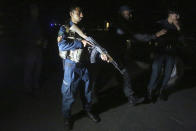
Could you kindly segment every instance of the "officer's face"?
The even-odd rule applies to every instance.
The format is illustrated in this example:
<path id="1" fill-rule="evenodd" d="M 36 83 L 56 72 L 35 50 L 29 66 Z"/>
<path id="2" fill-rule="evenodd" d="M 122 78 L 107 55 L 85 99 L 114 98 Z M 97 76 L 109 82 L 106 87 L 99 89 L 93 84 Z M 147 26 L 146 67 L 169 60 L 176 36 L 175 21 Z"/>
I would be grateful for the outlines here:
<path id="1" fill-rule="evenodd" d="M 170 17 L 173 19 L 171 20 L 175 20 L 174 21 L 179 19 L 180 18 L 179 14 L 173 13 L 174 14 L 170 14 Z"/>
<path id="2" fill-rule="evenodd" d="M 70 13 L 71 18 L 74 23 L 77 23 L 81 21 L 83 17 L 83 15 L 82 11 L 78 8 L 77 8 L 71 12 Z"/>
<path id="3" fill-rule="evenodd" d="M 121 15 L 123 15 L 121 16 L 127 20 L 130 20 L 132 17 L 132 13 L 130 11 L 126 10 L 124 11 L 122 11 Z"/>

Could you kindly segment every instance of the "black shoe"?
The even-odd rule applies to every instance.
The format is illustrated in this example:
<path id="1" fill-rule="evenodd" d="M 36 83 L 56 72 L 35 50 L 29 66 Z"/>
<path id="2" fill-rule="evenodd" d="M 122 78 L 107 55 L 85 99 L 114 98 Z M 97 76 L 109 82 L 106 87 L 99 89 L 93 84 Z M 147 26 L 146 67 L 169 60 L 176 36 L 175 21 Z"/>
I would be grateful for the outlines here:
<path id="1" fill-rule="evenodd" d="M 156 100 L 156 92 L 154 92 L 154 90 L 149 89 L 148 88 L 147 93 L 145 97 L 145 102 L 149 103 L 153 102 L 153 104 Z"/>
<path id="2" fill-rule="evenodd" d="M 168 99 L 168 92 L 165 90 L 161 90 L 160 92 L 159 99 L 165 101 L 169 100 Z"/>
<path id="3" fill-rule="evenodd" d="M 72 123 L 70 119 L 64 119 L 64 127 L 65 131 L 69 131 L 72 130 Z"/>
<path id="4" fill-rule="evenodd" d="M 101 121 L 99 120 L 101 120 L 99 116 L 94 114 L 91 112 L 86 112 L 87 115 L 89 119 L 90 119 L 94 122 L 97 123 Z"/>
<path id="5" fill-rule="evenodd" d="M 150 101 L 152 101 L 154 95 L 154 91 L 150 90 L 148 90 L 147 93 L 147 99 Z"/>
<path id="6" fill-rule="evenodd" d="M 151 95 L 148 93 L 147 95 L 146 93 L 145 100 L 147 102 L 152 102 L 153 99 Z"/>
<path id="7" fill-rule="evenodd" d="M 135 106 L 135 105 L 143 103 L 145 99 L 143 98 L 145 97 L 139 98 L 135 96 L 131 96 L 127 98 L 129 99 L 128 100 L 129 104 L 131 104 Z"/>

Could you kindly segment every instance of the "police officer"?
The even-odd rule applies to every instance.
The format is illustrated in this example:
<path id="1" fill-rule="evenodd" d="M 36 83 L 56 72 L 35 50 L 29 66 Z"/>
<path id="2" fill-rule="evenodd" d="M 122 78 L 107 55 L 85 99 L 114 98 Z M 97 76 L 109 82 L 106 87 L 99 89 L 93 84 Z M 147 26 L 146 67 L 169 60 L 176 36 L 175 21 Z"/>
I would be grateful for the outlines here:
<path id="1" fill-rule="evenodd" d="M 165 29 L 161 29 L 154 34 L 141 33 L 139 32 L 136 24 L 133 19 L 133 9 L 126 5 L 122 5 L 119 10 L 119 14 L 118 19 L 116 25 L 116 33 L 121 41 L 126 47 L 126 48 L 129 53 L 130 46 L 131 48 L 131 43 L 140 42 L 149 42 L 150 40 L 154 40 L 158 38 L 166 33 L 166 31 Z M 127 57 L 127 54 L 124 54 L 125 57 Z M 127 59 L 124 60 L 127 61 Z"/>
<path id="2" fill-rule="evenodd" d="M 65 55 L 64 58 L 64 79 L 63 79 L 61 91 L 62 95 L 62 110 L 64 118 L 64 125 L 66 129 L 71 129 L 72 122 L 71 121 L 71 107 L 75 99 L 76 94 L 77 90 L 79 90 L 81 99 L 82 101 L 83 107 L 87 115 L 91 120 L 95 122 L 99 122 L 100 120 L 99 116 L 94 114 L 92 111 L 92 85 L 91 87 L 92 82 L 89 75 L 90 74 L 88 70 L 89 60 L 89 52 L 88 47 L 87 49 L 89 43 L 85 40 L 84 39 L 80 41 L 78 38 L 82 39 L 81 38 L 77 33 L 70 30 L 70 27 L 74 24 L 78 26 L 83 17 L 83 13 L 80 7 L 76 6 L 74 6 L 70 8 L 70 17 L 71 17 L 69 21 L 64 24 L 66 25 L 61 26 L 58 35 L 58 39 L 57 37 L 59 51 L 60 53 Z M 102 60 L 107 61 L 107 59 L 106 55 L 102 54 L 100 55 Z M 82 84 L 85 86 L 78 86 Z"/>
<path id="3" fill-rule="evenodd" d="M 118 14 L 118 19 L 113 28 L 113 32 L 115 32 L 116 36 L 117 40 L 115 41 L 118 41 L 115 46 L 117 46 L 117 47 L 118 57 L 121 61 L 121 66 L 127 70 L 127 69 L 126 65 L 129 60 L 130 56 L 129 54 L 130 54 L 131 43 L 135 43 L 136 41 L 147 42 L 153 39 L 155 39 L 165 34 L 165 30 L 161 30 L 158 32 L 154 34 L 145 34 L 137 33 L 137 29 L 135 28 L 135 24 L 133 21 L 133 11 L 129 6 L 125 5 L 124 5 L 120 7 Z M 126 77 L 123 77 L 124 81 L 124 93 L 126 97 L 127 97 L 130 104 L 135 105 L 140 103 L 144 101 L 144 98 L 139 98 L 132 88 L 131 83 L 130 77 L 129 77 L 128 73 L 126 73 Z"/>
<path id="4" fill-rule="evenodd" d="M 179 14 L 175 11 L 171 10 L 168 13 L 168 15 L 167 19 L 164 19 L 157 22 L 159 28 L 163 28 L 168 31 L 167 32 L 166 34 L 160 37 L 157 41 L 159 44 L 157 51 L 157 55 L 154 60 L 152 66 L 152 72 L 151 76 L 150 81 L 147 88 L 148 94 L 147 96 L 148 100 L 152 100 L 156 90 L 159 83 L 161 73 L 162 69 L 164 69 L 162 82 L 161 85 L 158 95 L 164 100 L 168 99 L 167 98 L 166 91 L 168 82 L 170 79 L 170 77 L 175 63 L 176 47 L 175 49 L 176 46 L 179 42 L 179 37 L 181 28 L 179 22 Z"/>

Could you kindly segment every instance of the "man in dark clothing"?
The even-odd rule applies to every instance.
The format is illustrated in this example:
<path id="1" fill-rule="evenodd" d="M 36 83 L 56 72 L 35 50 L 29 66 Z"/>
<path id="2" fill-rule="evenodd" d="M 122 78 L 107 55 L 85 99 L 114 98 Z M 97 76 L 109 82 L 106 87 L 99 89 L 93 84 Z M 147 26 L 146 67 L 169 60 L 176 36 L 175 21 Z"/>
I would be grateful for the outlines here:
<path id="1" fill-rule="evenodd" d="M 112 29 L 115 35 L 115 45 L 111 46 L 114 48 L 116 47 L 116 49 L 115 53 L 118 54 L 117 58 L 123 69 L 124 68 L 127 72 L 124 74 L 127 76 L 123 76 L 124 86 L 124 93 L 125 95 L 128 99 L 129 103 L 133 104 L 134 105 L 141 103 L 145 99 L 141 98 L 138 98 L 137 94 L 134 92 L 132 88 L 130 76 L 129 76 L 127 67 L 125 66 L 128 64 L 125 64 L 129 61 L 130 53 L 131 43 L 135 43 L 135 41 L 138 41 L 147 42 L 151 40 L 161 36 L 161 35 L 165 34 L 165 30 L 162 30 L 158 32 L 155 34 L 142 34 L 136 33 L 136 29 L 134 24 L 135 24 L 132 19 L 133 15 L 133 11 L 128 6 L 124 5 L 125 6 L 121 6 L 118 13 L 119 14 L 117 22 L 114 25 Z"/>
<path id="2" fill-rule="evenodd" d="M 33 4 L 29 7 L 30 11 L 29 18 L 27 18 L 24 24 L 23 31 L 23 38 L 25 46 L 24 57 L 24 86 L 28 93 L 36 93 L 38 90 L 40 86 L 40 78 L 42 67 L 42 61 L 43 63 L 42 55 L 42 51 L 46 44 L 43 40 L 43 34 L 41 25 L 39 19 L 39 10 L 37 5 Z"/>
<path id="3" fill-rule="evenodd" d="M 161 29 L 157 32 L 155 34 L 151 34 L 143 33 L 139 32 L 137 27 L 140 27 L 137 25 L 139 24 L 135 22 L 133 18 L 133 9 L 125 5 L 123 6 L 121 6 L 118 13 L 119 14 L 118 17 L 117 21 L 114 25 L 114 29 L 117 35 L 118 42 L 124 45 L 122 50 L 120 51 L 124 53 L 122 55 L 124 60 L 123 61 L 124 65 L 129 59 L 129 57 L 130 49 L 132 44 L 136 44 L 136 42 L 148 42 L 152 40 L 154 40 L 158 38 L 166 33 L 166 30 L 162 29 Z"/>
<path id="4" fill-rule="evenodd" d="M 162 28 L 168 31 L 167 32 L 164 36 L 161 36 L 157 41 L 159 45 L 157 51 L 157 55 L 154 60 L 152 66 L 152 72 L 151 76 L 150 81 L 147 88 L 148 90 L 147 100 L 152 100 L 153 96 L 154 96 L 154 92 L 157 88 L 160 79 L 159 78 L 162 70 L 162 66 L 164 66 L 163 80 L 162 81 L 159 93 L 160 97 L 161 98 L 165 99 L 166 94 L 167 85 L 171 75 L 175 63 L 176 47 L 175 49 L 176 45 L 180 42 L 178 40 L 181 28 L 180 29 L 179 20 L 179 14 L 173 11 L 169 11 L 167 19 L 161 20 L 157 22 L 159 28 Z"/>

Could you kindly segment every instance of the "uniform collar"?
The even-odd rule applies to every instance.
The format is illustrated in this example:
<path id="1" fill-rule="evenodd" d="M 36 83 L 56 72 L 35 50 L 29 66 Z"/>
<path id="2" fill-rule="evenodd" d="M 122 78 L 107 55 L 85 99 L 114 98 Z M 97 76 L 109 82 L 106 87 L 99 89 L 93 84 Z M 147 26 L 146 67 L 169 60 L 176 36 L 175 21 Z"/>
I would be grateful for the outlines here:
<path id="1" fill-rule="evenodd" d="M 70 27 L 71 26 L 74 24 L 70 19 L 69 25 L 70 23 Z"/>

